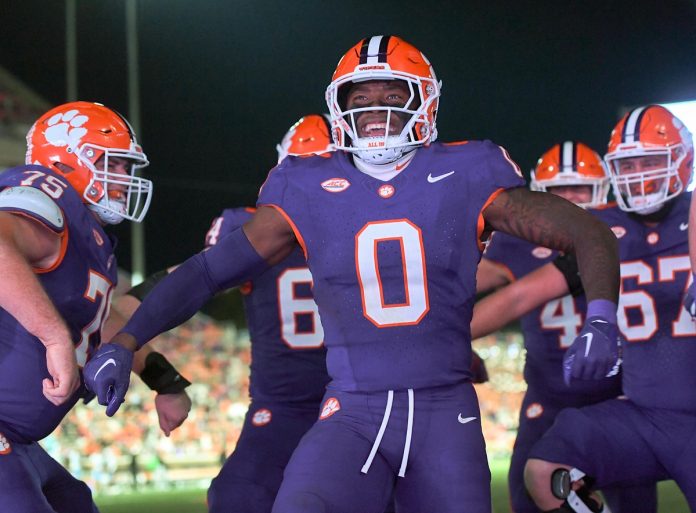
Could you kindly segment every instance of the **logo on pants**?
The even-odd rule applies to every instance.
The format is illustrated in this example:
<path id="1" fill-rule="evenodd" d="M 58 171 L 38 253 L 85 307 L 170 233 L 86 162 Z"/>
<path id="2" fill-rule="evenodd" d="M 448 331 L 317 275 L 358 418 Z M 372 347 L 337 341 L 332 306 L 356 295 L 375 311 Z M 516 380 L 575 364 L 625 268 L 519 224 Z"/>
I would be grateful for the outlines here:
<path id="1" fill-rule="evenodd" d="M 257 410 L 254 414 L 252 418 L 252 424 L 258 427 L 266 425 L 270 423 L 272 415 L 271 411 L 265 408 Z"/>
<path id="2" fill-rule="evenodd" d="M 323 406 L 319 419 L 323 420 L 331 416 L 337 412 L 341 409 L 340 404 L 337 398 L 331 397 L 326 400 Z"/>
<path id="3" fill-rule="evenodd" d="M 1 432 L 0 435 L 0 455 L 5 455 L 11 453 L 12 450 L 9 442 Z"/>

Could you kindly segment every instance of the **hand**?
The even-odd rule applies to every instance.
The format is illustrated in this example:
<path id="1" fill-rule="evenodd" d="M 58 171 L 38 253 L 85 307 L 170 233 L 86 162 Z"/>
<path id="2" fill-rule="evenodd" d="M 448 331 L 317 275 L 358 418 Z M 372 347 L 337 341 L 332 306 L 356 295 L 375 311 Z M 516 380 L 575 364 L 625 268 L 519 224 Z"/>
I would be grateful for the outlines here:
<path id="1" fill-rule="evenodd" d="M 75 350 L 73 345 L 69 338 L 67 338 L 68 343 L 64 343 L 60 342 L 52 344 L 46 345 L 46 358 L 47 368 L 51 378 L 45 378 L 42 383 L 44 396 L 53 404 L 57 406 L 66 402 L 80 386 L 80 378 L 75 354 Z"/>
<path id="2" fill-rule="evenodd" d="M 688 288 L 685 296 L 683 302 L 684 307 L 691 316 L 693 320 L 696 320 L 696 281 L 692 281 Z"/>
<path id="3" fill-rule="evenodd" d="M 106 416 L 113 416 L 124 400 L 128 387 L 133 358 L 133 352 L 116 343 L 108 343 L 101 346 L 87 363 L 83 371 L 86 387 L 96 394 L 99 404 L 107 406 L 106 411 Z"/>
<path id="4" fill-rule="evenodd" d="M 471 368 L 470 368 L 472 375 L 472 383 L 479 384 L 487 382 L 489 379 L 488 373 L 485 364 L 484 360 L 474 351 L 472 351 Z"/>
<path id="5" fill-rule="evenodd" d="M 155 398 L 155 402 L 160 428 L 164 432 L 165 436 L 169 437 L 171 432 L 182 424 L 188 416 L 192 403 L 187 393 L 184 391 L 173 394 L 158 394 Z"/>
<path id="6" fill-rule="evenodd" d="M 571 378 L 588 380 L 593 379 L 600 379 L 617 375 L 621 362 L 620 355 L 621 341 L 617 325 L 599 316 L 595 316 L 586 320 L 582 330 L 579 335 L 565 353 L 563 360 L 563 371 L 565 384 L 570 386 Z"/>

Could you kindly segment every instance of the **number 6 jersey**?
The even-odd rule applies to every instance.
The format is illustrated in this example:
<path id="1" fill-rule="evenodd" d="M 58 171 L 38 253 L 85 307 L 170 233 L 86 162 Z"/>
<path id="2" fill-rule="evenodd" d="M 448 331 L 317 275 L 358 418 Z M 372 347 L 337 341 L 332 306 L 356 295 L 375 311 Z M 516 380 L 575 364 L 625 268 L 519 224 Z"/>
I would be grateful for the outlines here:
<path id="1" fill-rule="evenodd" d="M 76 350 L 78 364 L 82 366 L 100 342 L 100 331 L 107 315 L 111 292 L 117 280 L 117 266 L 113 253 L 115 242 L 109 238 L 77 193 L 65 180 L 44 167 L 31 165 L 13 168 L 0 175 L 0 210 L 29 217 L 61 236 L 61 248 L 59 258 L 47 269 L 34 269 L 37 276 L 52 302 L 69 327 Z M 46 365 L 45 347 L 38 339 L 30 334 L 5 310 L 0 309 L 0 431 L 12 440 L 24 443 L 41 439 L 52 432 L 79 397 L 82 389 L 78 390 L 69 401 L 60 406 L 55 406 L 43 397 L 41 379 L 49 377 Z"/>
<path id="2" fill-rule="evenodd" d="M 282 262 L 240 288 L 244 299 L 245 313 L 250 334 L 252 359 L 251 363 L 250 394 L 253 401 L 265 401 L 301 403 L 307 402 L 317 409 L 329 380 L 326 369 L 326 351 L 323 344 L 324 334 L 317 307 L 312 296 L 312 277 L 301 252 L 298 248 Z M 215 219 L 206 237 L 206 246 L 215 245 L 219 239 L 242 225 L 252 217 L 254 209 L 236 208 L 224 210 L 221 216 Z"/>
<path id="3" fill-rule="evenodd" d="M 271 172 L 260 193 L 258 204 L 275 207 L 288 221 L 305 253 L 314 281 L 314 296 L 319 307 L 328 351 L 327 365 L 333 388 L 348 391 L 371 391 L 439 386 L 470 379 L 470 322 L 475 293 L 475 275 L 482 248 L 480 239 L 484 226 L 481 210 L 503 189 L 525 185 L 519 170 L 502 148 L 490 142 L 471 142 L 449 145 L 437 143 L 418 150 L 407 168 L 389 181 L 380 181 L 354 168 L 346 152 L 334 152 L 330 157 L 288 158 Z"/>

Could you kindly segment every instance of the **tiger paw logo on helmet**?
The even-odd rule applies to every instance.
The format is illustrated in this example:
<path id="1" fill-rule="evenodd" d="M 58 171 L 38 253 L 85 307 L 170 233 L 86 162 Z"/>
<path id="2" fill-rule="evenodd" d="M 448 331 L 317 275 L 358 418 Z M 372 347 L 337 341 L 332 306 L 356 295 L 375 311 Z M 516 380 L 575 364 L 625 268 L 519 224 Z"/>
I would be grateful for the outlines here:
<path id="1" fill-rule="evenodd" d="M 252 418 L 252 424 L 258 427 L 263 426 L 269 424 L 272 418 L 272 414 L 271 411 L 265 408 L 257 410 L 254 414 Z"/>
<path id="2" fill-rule="evenodd" d="M 1 433 L 0 436 L 0 455 L 5 455 L 11 453 L 12 450 L 9 442 Z"/>
<path id="3" fill-rule="evenodd" d="M 79 115 L 79 110 L 73 109 L 63 113 L 58 113 L 51 117 L 47 122 L 48 127 L 45 131 L 45 135 L 46 139 L 51 145 L 59 147 L 67 146 L 75 149 L 83 136 L 87 134 L 88 130 L 82 126 L 90 119 L 84 115 Z"/>
<path id="4" fill-rule="evenodd" d="M 337 412 L 341 409 L 340 404 L 337 398 L 331 397 L 325 401 L 319 419 L 323 420 L 331 416 Z"/>

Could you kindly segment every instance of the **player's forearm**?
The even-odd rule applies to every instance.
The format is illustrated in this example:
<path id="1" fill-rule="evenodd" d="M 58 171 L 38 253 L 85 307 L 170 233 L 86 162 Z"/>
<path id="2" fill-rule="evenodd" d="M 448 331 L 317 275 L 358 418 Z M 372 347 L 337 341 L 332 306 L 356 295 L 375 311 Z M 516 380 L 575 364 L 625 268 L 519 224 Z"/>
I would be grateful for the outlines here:
<path id="1" fill-rule="evenodd" d="M 130 335 L 139 347 L 161 333 L 177 326 L 189 319 L 211 298 L 220 291 L 236 286 L 266 270 L 269 265 L 255 251 L 240 228 L 209 249 L 192 257 L 160 281 L 149 293 L 118 336 L 118 342 L 130 347 L 134 341 L 121 335 Z"/>
<path id="2" fill-rule="evenodd" d="M 620 271 L 618 251 L 618 242 L 612 231 L 603 223 L 597 219 L 588 215 L 590 222 L 576 227 L 576 237 L 574 241 L 574 247 L 580 275 L 584 288 L 587 302 L 598 299 L 608 300 L 618 305 L 620 278 Z"/>
<path id="3" fill-rule="evenodd" d="M 499 195 L 484 212 L 485 219 L 493 228 L 546 247 L 577 255 L 578 264 L 588 301 L 595 299 L 604 299 L 618 303 L 619 273 L 618 242 L 610 229 L 600 221 L 585 211 L 567 201 L 548 193 L 532 192 L 522 189 L 512 189 Z"/>

